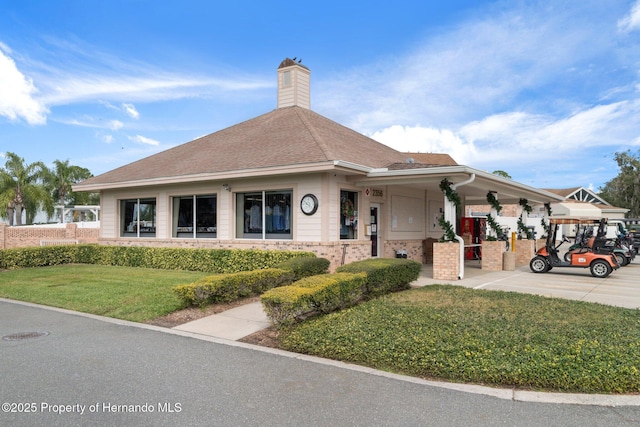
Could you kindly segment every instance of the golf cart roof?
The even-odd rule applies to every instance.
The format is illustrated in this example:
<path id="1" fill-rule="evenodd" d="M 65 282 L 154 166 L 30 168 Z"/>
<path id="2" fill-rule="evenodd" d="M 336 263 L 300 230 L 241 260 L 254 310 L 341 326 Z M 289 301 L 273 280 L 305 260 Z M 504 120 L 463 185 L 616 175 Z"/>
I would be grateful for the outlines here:
<path id="1" fill-rule="evenodd" d="M 607 218 L 602 218 L 572 217 L 549 217 L 550 224 L 585 224 L 589 225 L 594 224 L 600 224 L 602 221 L 607 222 Z"/>

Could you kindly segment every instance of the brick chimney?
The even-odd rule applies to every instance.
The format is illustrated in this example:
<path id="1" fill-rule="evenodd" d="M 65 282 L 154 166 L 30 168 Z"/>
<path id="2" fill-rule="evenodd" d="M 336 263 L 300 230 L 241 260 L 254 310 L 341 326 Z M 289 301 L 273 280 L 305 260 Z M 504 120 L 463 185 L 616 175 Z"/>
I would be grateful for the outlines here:
<path id="1" fill-rule="evenodd" d="M 310 70 L 298 61 L 296 63 L 296 58 L 292 59 L 287 58 L 281 62 L 278 68 L 278 87 L 277 108 L 281 108 L 293 106 L 297 106 L 310 109 Z"/>

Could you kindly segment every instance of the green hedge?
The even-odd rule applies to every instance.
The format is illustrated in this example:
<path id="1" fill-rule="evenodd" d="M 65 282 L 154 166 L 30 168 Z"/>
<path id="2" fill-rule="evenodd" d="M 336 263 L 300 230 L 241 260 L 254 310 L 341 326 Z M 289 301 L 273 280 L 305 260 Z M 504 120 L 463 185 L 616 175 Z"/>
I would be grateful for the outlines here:
<path id="1" fill-rule="evenodd" d="M 373 297 L 409 288 L 410 283 L 418 279 L 422 265 L 416 261 L 406 259 L 390 258 L 379 258 L 354 262 L 337 268 L 337 272 L 357 273 L 362 272 L 366 274 L 367 280 L 365 294 L 368 297 Z"/>
<path id="2" fill-rule="evenodd" d="M 268 289 L 293 283 L 294 273 L 288 270 L 272 268 L 234 273 L 220 274 L 206 277 L 190 284 L 180 285 L 171 289 L 189 305 L 197 305 L 202 306 L 207 304 L 234 301 L 238 299 L 261 294 Z"/>
<path id="3" fill-rule="evenodd" d="M 76 263 L 182 270 L 227 273 L 270 268 L 291 258 L 302 257 L 316 257 L 312 252 L 229 249 L 197 249 L 88 245 L 67 245 L 59 246 L 32 247 L 0 250 L 0 269 L 12 269 Z"/>
<path id="4" fill-rule="evenodd" d="M 40 267 L 64 264 L 77 263 L 77 247 L 69 245 L 67 246 L 54 246 L 34 247 L 0 250 L 0 269 L 6 270 L 22 268 Z"/>
<path id="5" fill-rule="evenodd" d="M 306 277 L 318 275 L 327 273 L 330 265 L 330 261 L 324 258 L 312 257 L 298 257 L 294 258 L 291 258 L 276 265 L 274 267 L 292 271 L 294 273 L 296 281 Z"/>
<path id="6" fill-rule="evenodd" d="M 272 289 L 266 292 L 261 296 L 261 300 L 268 317 L 273 324 L 277 326 L 289 325 L 315 314 L 326 313 L 353 305 L 363 297 L 366 276 L 363 272 L 358 274 L 344 273 L 335 273 L 304 278 L 290 285 Z"/>

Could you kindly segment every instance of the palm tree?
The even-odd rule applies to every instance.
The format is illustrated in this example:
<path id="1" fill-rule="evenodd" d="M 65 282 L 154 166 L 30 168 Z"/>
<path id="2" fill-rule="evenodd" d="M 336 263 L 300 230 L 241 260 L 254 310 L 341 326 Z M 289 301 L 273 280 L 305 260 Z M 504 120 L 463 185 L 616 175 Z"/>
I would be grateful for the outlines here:
<path id="1" fill-rule="evenodd" d="M 57 159 L 54 163 L 54 169 L 49 171 L 45 178 L 46 187 L 48 188 L 50 193 L 57 204 L 64 206 L 68 204 L 86 204 L 89 197 L 77 197 L 80 195 L 72 192 L 72 185 L 89 178 L 93 176 L 88 169 L 78 166 L 69 165 L 69 160 L 61 161 Z M 82 200 L 86 201 L 77 203 Z"/>
<path id="2" fill-rule="evenodd" d="M 91 177 L 92 175 L 88 169 L 78 166 L 69 165 L 69 160 L 61 161 L 57 159 L 54 163 L 54 169 L 46 176 L 45 181 L 47 185 L 51 190 L 52 196 L 57 204 L 64 205 L 73 200 L 72 185 Z"/>
<path id="3" fill-rule="evenodd" d="M 24 159 L 14 153 L 9 152 L 5 153 L 5 167 L 0 169 L 0 212 L 6 212 L 10 225 L 14 225 L 14 216 L 16 225 L 22 225 L 22 211 L 26 210 L 28 223 L 34 217 L 38 208 L 44 208 L 49 214 L 53 214 L 53 205 L 51 197 L 41 182 L 48 171 L 46 167 L 42 162 L 36 162 L 26 165 Z"/>

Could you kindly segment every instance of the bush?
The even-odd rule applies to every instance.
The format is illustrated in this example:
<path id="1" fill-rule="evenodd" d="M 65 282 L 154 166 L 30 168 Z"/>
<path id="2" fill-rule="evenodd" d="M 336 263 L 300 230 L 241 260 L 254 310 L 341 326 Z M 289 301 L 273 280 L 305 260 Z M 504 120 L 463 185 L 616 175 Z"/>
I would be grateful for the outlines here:
<path id="1" fill-rule="evenodd" d="M 287 285 L 293 283 L 294 273 L 288 270 L 271 268 L 258 270 L 208 276 L 191 284 L 180 285 L 171 289 L 189 305 L 197 305 L 202 306 L 207 304 L 234 301 L 238 299 L 261 294 L 265 291 L 274 287 Z"/>
<path id="2" fill-rule="evenodd" d="M 362 272 L 367 275 L 365 295 L 368 297 L 373 297 L 409 288 L 410 283 L 418 279 L 422 265 L 418 262 L 406 259 L 388 258 L 379 258 L 354 262 L 337 268 L 337 272 L 357 273 Z"/>
<path id="3" fill-rule="evenodd" d="M 264 293 L 261 298 L 265 311 L 271 322 L 277 326 L 289 325 L 315 314 L 326 313 L 353 305 L 362 298 L 366 278 L 365 274 L 335 273 L 308 277 L 297 281 L 291 285 L 272 289 Z"/>
<path id="4" fill-rule="evenodd" d="M 315 257 L 299 257 L 291 258 L 276 265 L 277 266 L 274 267 L 292 271 L 294 273 L 296 281 L 306 277 L 328 273 L 328 269 L 330 264 L 330 261 L 324 258 L 320 258 L 313 256 Z"/>
<path id="5" fill-rule="evenodd" d="M 229 273 L 269 268 L 289 259 L 299 257 L 315 257 L 314 253 L 298 251 L 280 251 L 225 249 L 198 249 L 176 248 L 136 247 L 91 245 L 67 245 L 61 246 L 34 247 L 0 250 L 0 269 L 12 269 L 73 263 L 77 263 L 178 270 L 201 271 L 217 273 Z"/>
<path id="6" fill-rule="evenodd" d="M 0 250 L 0 269 L 11 270 L 9 269 L 25 268 L 40 267 L 63 264 L 67 264 L 76 262 L 77 254 L 76 245 L 66 245 L 64 246 L 50 246 Z"/>

